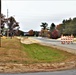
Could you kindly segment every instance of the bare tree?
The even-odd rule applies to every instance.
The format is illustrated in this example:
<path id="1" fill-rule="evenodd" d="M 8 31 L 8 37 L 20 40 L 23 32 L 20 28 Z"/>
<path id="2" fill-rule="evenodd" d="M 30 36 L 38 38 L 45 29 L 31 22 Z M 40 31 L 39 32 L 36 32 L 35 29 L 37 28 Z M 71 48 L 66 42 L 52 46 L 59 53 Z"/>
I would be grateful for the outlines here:
<path id="1" fill-rule="evenodd" d="M 17 30 L 18 31 L 20 27 L 19 28 L 19 24 L 20 23 L 16 22 L 15 18 L 11 16 L 12 17 L 10 17 L 7 19 L 8 23 L 9 34 L 11 37 L 12 38 L 13 37 L 16 32 L 17 34 Z"/>

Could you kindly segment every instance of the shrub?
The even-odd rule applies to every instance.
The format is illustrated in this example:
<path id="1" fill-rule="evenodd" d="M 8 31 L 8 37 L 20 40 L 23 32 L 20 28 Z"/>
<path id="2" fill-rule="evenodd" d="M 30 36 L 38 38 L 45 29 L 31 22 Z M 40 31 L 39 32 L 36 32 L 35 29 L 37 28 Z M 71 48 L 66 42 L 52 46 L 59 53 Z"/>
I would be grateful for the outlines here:
<path id="1" fill-rule="evenodd" d="M 56 29 L 52 31 L 51 36 L 53 39 L 57 39 L 59 35 L 58 29 L 57 31 Z"/>

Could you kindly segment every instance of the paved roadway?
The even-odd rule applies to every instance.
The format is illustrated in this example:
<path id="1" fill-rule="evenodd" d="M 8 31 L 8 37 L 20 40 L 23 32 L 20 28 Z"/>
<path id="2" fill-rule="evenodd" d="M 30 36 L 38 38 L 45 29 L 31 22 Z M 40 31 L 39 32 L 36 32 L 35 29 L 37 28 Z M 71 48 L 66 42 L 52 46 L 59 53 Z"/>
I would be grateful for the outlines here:
<path id="1" fill-rule="evenodd" d="M 1 75 L 76 75 L 76 69 L 72 70 L 61 71 L 51 72 L 44 72 L 32 73 L 24 73 L 20 74 L 22 73 L 18 74 L 0 74 Z"/>
<path id="2" fill-rule="evenodd" d="M 57 46 L 61 46 L 66 48 L 75 49 L 76 51 L 76 43 L 70 44 L 61 44 L 60 40 L 51 39 L 38 37 L 38 38 L 35 37 L 34 39 L 40 40 L 41 42 L 51 44 Z"/>

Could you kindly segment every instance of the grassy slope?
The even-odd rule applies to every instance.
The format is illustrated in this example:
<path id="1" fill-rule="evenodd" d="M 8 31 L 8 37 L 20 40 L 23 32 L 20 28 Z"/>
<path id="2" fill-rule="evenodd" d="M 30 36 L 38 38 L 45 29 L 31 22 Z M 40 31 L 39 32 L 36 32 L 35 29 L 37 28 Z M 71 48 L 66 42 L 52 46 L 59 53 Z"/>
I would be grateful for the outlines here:
<path id="1" fill-rule="evenodd" d="M 21 41 L 15 38 L 12 39 L 2 39 L 2 47 L 0 49 L 0 62 L 5 63 L 28 63 L 43 62 L 58 62 L 65 61 L 67 59 L 76 58 L 76 56 L 73 55 L 69 53 L 55 49 L 52 48 L 47 46 L 42 46 L 38 44 L 32 44 L 28 45 L 22 44 L 19 42 Z"/>
<path id="2" fill-rule="evenodd" d="M 27 52 L 29 56 L 32 60 L 30 61 L 37 62 L 58 62 L 65 61 L 67 59 L 72 57 L 73 55 L 64 51 L 59 50 L 46 46 L 42 46 L 38 44 L 34 44 L 26 45 L 24 43 L 25 51 L 26 52 Z"/>

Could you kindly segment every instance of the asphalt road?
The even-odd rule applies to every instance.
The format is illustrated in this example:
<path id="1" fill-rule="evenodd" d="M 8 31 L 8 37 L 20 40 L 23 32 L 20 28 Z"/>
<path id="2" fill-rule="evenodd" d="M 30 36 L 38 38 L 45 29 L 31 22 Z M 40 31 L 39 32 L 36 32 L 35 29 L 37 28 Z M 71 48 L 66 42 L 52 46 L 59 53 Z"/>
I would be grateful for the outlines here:
<path id="1" fill-rule="evenodd" d="M 59 40 L 51 39 L 38 37 L 37 39 L 36 37 L 33 39 L 39 40 L 44 43 L 52 44 L 52 45 L 65 47 L 66 48 L 75 49 L 76 51 L 76 43 L 70 44 L 61 44 L 61 41 Z"/>
<path id="2" fill-rule="evenodd" d="M 76 75 L 76 69 L 72 70 L 62 71 L 50 72 L 44 72 L 32 73 L 24 73 L 20 74 L 22 73 L 18 74 L 0 74 L 1 75 Z"/>

